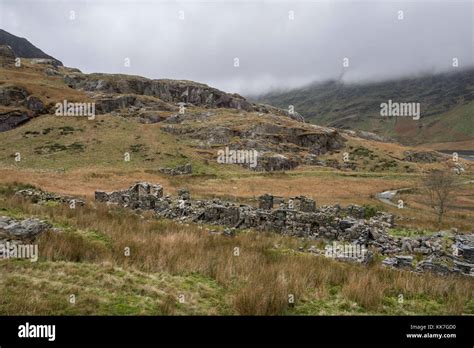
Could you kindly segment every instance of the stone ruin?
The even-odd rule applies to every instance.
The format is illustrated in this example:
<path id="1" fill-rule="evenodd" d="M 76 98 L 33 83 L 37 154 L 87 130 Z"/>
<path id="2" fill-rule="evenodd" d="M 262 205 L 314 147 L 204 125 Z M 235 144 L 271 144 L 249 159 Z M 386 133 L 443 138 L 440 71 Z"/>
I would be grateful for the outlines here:
<path id="1" fill-rule="evenodd" d="M 337 206 L 317 208 L 314 200 L 304 196 L 292 197 L 287 202 L 281 197 L 277 197 L 267 194 L 260 196 L 258 200 L 258 208 L 250 205 L 223 201 L 219 199 L 205 200 L 192 200 L 188 189 L 179 189 L 175 200 L 168 195 L 164 197 L 162 186 L 145 183 L 136 183 L 128 189 L 108 193 L 97 190 L 95 197 L 97 201 L 120 205 L 134 209 L 154 210 L 158 216 L 184 221 L 188 221 L 227 226 L 234 228 L 251 228 L 259 230 L 272 231 L 290 235 L 356 241 L 365 243 L 370 236 L 377 235 L 369 229 L 378 229 L 388 227 L 393 224 L 393 218 L 390 214 L 381 213 L 374 219 L 367 221 L 363 220 L 365 207 L 351 206 L 344 208 Z M 279 200 L 279 207 L 275 208 L 273 203 Z"/>
<path id="2" fill-rule="evenodd" d="M 155 205 L 158 199 L 163 198 L 163 189 L 161 185 L 157 185 L 146 183 L 136 183 L 126 190 L 116 191 L 109 193 L 101 191 L 95 191 L 95 197 L 96 201 L 103 202 L 115 203 L 128 208 L 137 209 L 139 208 L 144 210 L 155 209 Z"/>
<path id="3" fill-rule="evenodd" d="M 27 189 L 23 189 L 16 192 L 15 195 L 21 197 L 31 200 L 35 203 L 40 202 L 55 202 L 61 204 L 66 204 L 70 205 L 74 203 L 75 206 L 85 206 L 85 200 L 76 197 L 64 196 L 42 191 L 37 189 L 29 188 Z"/>
<path id="4" fill-rule="evenodd" d="M 378 211 L 374 216 L 368 217 L 365 207 L 354 205 L 343 207 L 338 205 L 317 207 L 315 201 L 305 196 L 291 197 L 287 201 L 282 197 L 266 194 L 259 197 L 257 207 L 214 199 L 210 200 L 193 200 L 188 189 L 184 188 L 178 190 L 176 199 L 164 194 L 162 185 L 140 182 L 132 185 L 129 189 L 111 192 L 95 191 L 95 201 L 123 206 L 138 211 L 154 211 L 157 217 L 172 219 L 181 222 L 190 222 L 226 226 L 223 233 L 210 231 L 211 234 L 235 235 L 236 229 L 252 229 L 258 231 L 267 231 L 314 240 L 322 240 L 328 243 L 336 242 L 368 249 L 366 256 L 356 262 L 370 262 L 374 252 L 384 256 L 383 266 L 404 269 L 416 272 L 433 272 L 444 275 L 455 274 L 474 276 L 474 234 L 459 234 L 456 229 L 415 237 L 398 237 L 390 234 L 389 229 L 394 226 L 394 215 Z M 23 239 L 37 234 L 37 225 L 42 232 L 46 225 L 30 219 L 20 224 L 0 216 L 0 243 L 4 236 L 19 236 Z M 33 189 L 17 190 L 16 195 L 39 204 L 52 201 L 67 204 L 74 200 L 82 207 L 86 203 L 77 198 L 58 195 Z M 299 250 L 322 255 L 325 251 L 312 247 Z M 354 258 L 336 258 L 343 261 L 355 261 Z"/>
<path id="5" fill-rule="evenodd" d="M 226 226 L 224 235 L 233 236 L 236 229 L 253 229 L 259 231 L 270 231 L 282 234 L 310 239 L 322 239 L 328 241 L 339 241 L 370 248 L 364 261 L 369 262 L 374 251 L 387 256 L 382 265 L 392 267 L 406 269 L 418 272 L 430 271 L 442 274 L 454 273 L 472 275 L 474 268 L 474 234 L 463 237 L 444 232 L 429 236 L 422 236 L 414 238 L 403 238 L 390 235 L 388 231 L 394 224 L 394 215 L 379 211 L 373 216 L 368 218 L 364 207 L 353 205 L 342 207 L 338 205 L 317 207 L 315 201 L 305 196 L 290 197 L 287 201 L 282 197 L 265 194 L 259 197 L 257 207 L 214 199 L 210 200 L 193 200 L 188 189 L 179 189 L 176 198 L 163 194 L 163 186 L 156 184 L 136 183 L 128 189 L 108 193 L 99 191 L 95 193 L 96 201 L 119 205 L 134 209 L 153 210 L 157 216 L 184 222 L 191 222 Z M 458 255 L 452 255 L 443 250 L 443 240 L 451 239 L 458 251 Z M 417 263 L 413 256 L 414 253 L 425 257 Z M 307 250 L 321 255 L 321 251 L 311 248 Z"/>

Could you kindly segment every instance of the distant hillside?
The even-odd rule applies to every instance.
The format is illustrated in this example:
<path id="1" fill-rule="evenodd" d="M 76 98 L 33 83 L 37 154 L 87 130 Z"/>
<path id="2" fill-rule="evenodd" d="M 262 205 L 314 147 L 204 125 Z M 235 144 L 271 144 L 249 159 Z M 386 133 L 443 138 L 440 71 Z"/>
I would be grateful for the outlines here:
<path id="1" fill-rule="evenodd" d="M 29 42 L 27 39 L 18 37 L 0 29 L 0 45 L 8 45 L 12 48 L 15 53 L 17 57 L 28 58 L 36 58 L 53 59 L 57 64 L 62 65 L 62 62 L 47 54 Z"/>
<path id="2" fill-rule="evenodd" d="M 274 92 L 255 99 L 257 101 L 284 108 L 294 105 L 296 111 L 303 115 L 307 121 L 318 124 L 343 128 L 366 130 L 394 139 L 406 144 L 412 144 L 469 140 L 474 138 L 474 68 L 453 73 L 448 73 L 389 81 L 366 84 L 345 84 L 340 82 L 332 81 L 283 92 Z M 400 102 L 415 102 L 420 103 L 421 119 L 416 121 L 406 117 L 380 117 L 380 104 L 389 100 Z"/>

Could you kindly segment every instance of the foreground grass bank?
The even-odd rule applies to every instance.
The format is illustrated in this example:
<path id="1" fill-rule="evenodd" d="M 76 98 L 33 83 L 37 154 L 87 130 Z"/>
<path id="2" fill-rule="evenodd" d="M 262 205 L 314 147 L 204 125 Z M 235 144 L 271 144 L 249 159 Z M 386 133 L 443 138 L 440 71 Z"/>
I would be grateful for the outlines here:
<path id="1" fill-rule="evenodd" d="M 0 260 L 0 313 L 9 315 L 26 314 L 103 314 L 108 315 L 123 314 L 166 315 L 179 314 L 229 315 L 356 314 L 474 314 L 474 283 L 471 279 L 455 277 L 441 277 L 429 274 L 418 274 L 381 268 L 377 263 L 368 266 L 343 263 L 295 251 L 306 241 L 274 234 L 244 231 L 233 238 L 209 234 L 205 226 L 179 224 L 171 221 L 154 219 L 151 215 L 140 216 L 126 210 L 98 205 L 89 205 L 72 209 L 62 206 L 36 205 L 13 197 L 10 191 L 4 190 L 0 197 L 0 215 L 19 217 L 35 216 L 49 221 L 63 232 L 48 232 L 39 238 L 40 258 L 38 262 L 11 260 Z M 71 294 L 76 300 L 71 304 Z"/>

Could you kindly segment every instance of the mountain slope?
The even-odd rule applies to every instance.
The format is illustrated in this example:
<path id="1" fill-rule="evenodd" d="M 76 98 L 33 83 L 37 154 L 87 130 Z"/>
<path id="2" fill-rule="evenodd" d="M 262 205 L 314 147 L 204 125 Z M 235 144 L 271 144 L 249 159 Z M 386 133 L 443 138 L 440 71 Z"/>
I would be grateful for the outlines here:
<path id="1" fill-rule="evenodd" d="M 285 108 L 293 104 L 296 111 L 302 114 L 308 121 L 323 125 L 341 128 L 357 129 L 374 132 L 407 144 L 429 143 L 447 141 L 462 141 L 474 139 L 474 123 L 471 115 L 474 110 L 474 68 L 456 72 L 366 84 L 345 84 L 340 82 L 332 81 L 283 92 L 275 92 L 256 98 L 260 102 Z M 380 104 L 389 100 L 402 103 L 414 102 L 420 103 L 421 119 L 417 121 L 410 118 L 392 117 L 380 117 Z"/>
<path id="2" fill-rule="evenodd" d="M 5 30 L 0 29 L 0 45 L 7 45 L 11 47 L 15 53 L 17 57 L 28 58 L 34 58 L 51 59 L 55 61 L 57 65 L 62 65 L 62 62 L 47 54 L 29 42 L 27 39 L 18 37 L 5 31 Z"/>

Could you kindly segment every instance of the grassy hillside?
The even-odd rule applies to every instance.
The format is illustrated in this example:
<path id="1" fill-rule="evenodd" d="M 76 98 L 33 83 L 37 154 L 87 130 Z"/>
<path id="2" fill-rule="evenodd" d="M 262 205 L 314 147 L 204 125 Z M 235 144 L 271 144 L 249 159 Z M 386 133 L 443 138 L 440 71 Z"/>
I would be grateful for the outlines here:
<path id="1" fill-rule="evenodd" d="M 474 69 L 468 69 L 457 72 L 375 83 L 359 84 L 345 84 L 333 81 L 284 92 L 276 92 L 257 98 L 258 101 L 285 108 L 291 105 L 309 121 L 318 124 L 353 129 L 359 129 L 369 131 L 395 139 L 406 144 L 414 144 L 472 140 L 474 136 Z M 380 104 L 389 100 L 396 102 L 413 102 L 420 103 L 421 119 L 417 121 L 411 119 L 393 117 L 384 119 L 380 115 Z"/>
<path id="2" fill-rule="evenodd" d="M 132 118 L 113 115 L 101 115 L 92 121 L 84 118 L 43 115 L 20 127 L 0 134 L 0 183 L 21 182 L 36 185 L 48 191 L 92 198 L 95 190 L 114 190 L 126 188 L 136 181 L 160 182 L 170 194 L 182 187 L 188 187 L 195 197 L 218 197 L 253 203 L 256 197 L 267 192 L 286 197 L 304 195 L 314 198 L 318 204 L 361 204 L 380 205 L 375 194 L 390 189 L 419 186 L 424 172 L 431 168 L 445 168 L 449 161 L 431 164 L 413 163 L 401 160 L 406 147 L 391 143 L 384 143 L 348 136 L 342 150 L 318 156 L 320 160 L 342 163 L 343 153 L 349 154 L 350 163 L 356 164 L 355 170 L 302 165 L 291 171 L 268 173 L 255 172 L 236 165 L 221 165 L 216 162 L 216 150 L 200 148 L 190 139 L 163 131 L 160 124 L 142 124 Z M 432 228 L 435 223 L 435 216 L 425 199 L 414 193 L 403 197 L 407 204 L 418 208 L 392 211 L 407 218 L 400 223 L 409 227 Z M 474 185 L 466 185 L 458 195 L 456 204 L 459 209 L 448 214 L 444 226 L 468 230 L 474 223 L 474 214 L 472 210 Z M 233 120 L 233 127 L 241 127 L 258 116 L 251 114 L 246 116 L 223 109 L 210 124 L 222 125 Z M 161 173 L 158 168 L 169 167 L 190 162 L 193 167 L 192 175 L 172 176 Z M 473 177 L 466 161 L 465 181 Z M 21 153 L 21 162 L 14 161 L 16 152 Z M 124 161 L 124 155 L 127 151 L 130 155 L 130 161 Z"/>

